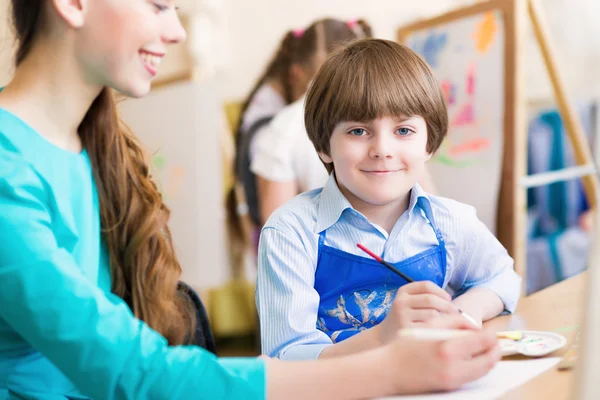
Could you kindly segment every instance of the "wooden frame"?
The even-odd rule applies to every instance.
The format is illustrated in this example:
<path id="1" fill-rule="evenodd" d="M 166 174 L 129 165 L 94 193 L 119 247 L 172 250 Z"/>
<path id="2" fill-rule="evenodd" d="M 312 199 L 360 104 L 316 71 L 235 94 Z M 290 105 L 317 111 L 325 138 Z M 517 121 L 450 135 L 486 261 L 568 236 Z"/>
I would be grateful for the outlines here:
<path id="1" fill-rule="evenodd" d="M 504 77 L 505 81 L 504 106 L 504 152 L 497 217 L 497 237 L 507 249 L 515 261 L 515 271 L 526 280 L 526 227 L 527 221 L 526 192 L 527 188 L 551 182 L 583 176 L 586 195 L 591 206 L 595 208 L 598 183 L 590 173 L 595 171 L 585 135 L 572 106 L 566 96 L 563 83 L 559 75 L 545 25 L 535 0 L 490 0 L 459 9 L 433 18 L 416 22 L 398 29 L 397 34 L 397 42 L 404 43 L 408 35 L 415 32 L 491 11 L 500 11 L 503 16 L 505 30 L 504 47 Z M 532 23 L 536 39 L 543 56 L 545 66 L 548 71 L 561 116 L 564 120 L 566 131 L 575 151 L 576 164 L 588 166 L 565 176 L 559 176 L 560 172 L 548 177 L 527 176 L 527 129 L 524 75 L 524 62 L 525 30 L 528 17 Z M 539 178 L 534 182 L 529 182 L 527 178 Z"/>
<path id="2" fill-rule="evenodd" d="M 565 128 L 572 143 L 574 151 L 574 157 L 577 165 L 593 164 L 593 160 L 591 154 L 583 128 L 572 105 L 567 96 L 564 83 L 560 76 L 548 32 L 545 21 L 544 21 L 536 0 L 528 0 L 528 9 L 536 40 L 540 48 L 550 79 L 554 94 L 560 114 L 564 122 Z M 586 195 L 592 208 L 596 208 L 597 203 L 598 181 L 594 175 L 587 174 L 583 176 L 583 183 Z"/>
<path id="3" fill-rule="evenodd" d="M 398 30 L 398 42 L 403 43 L 408 35 L 415 32 L 491 11 L 502 11 L 505 29 L 504 52 L 505 56 L 504 67 L 505 90 L 504 95 L 504 147 L 503 164 L 497 216 L 497 236 L 515 260 L 516 269 L 519 274 L 524 274 L 524 270 L 518 269 L 525 263 L 525 235 L 517 235 L 513 232 L 524 232 L 526 224 L 526 201 L 525 190 L 519 190 L 517 183 L 518 177 L 525 175 L 526 171 L 526 111 L 524 98 L 518 94 L 524 92 L 524 72 L 523 57 L 518 56 L 523 52 L 524 25 L 526 10 L 522 1 L 516 0 L 491 0 L 453 11 L 428 20 L 419 21 Z M 515 213 L 519 208 L 524 213 Z"/>

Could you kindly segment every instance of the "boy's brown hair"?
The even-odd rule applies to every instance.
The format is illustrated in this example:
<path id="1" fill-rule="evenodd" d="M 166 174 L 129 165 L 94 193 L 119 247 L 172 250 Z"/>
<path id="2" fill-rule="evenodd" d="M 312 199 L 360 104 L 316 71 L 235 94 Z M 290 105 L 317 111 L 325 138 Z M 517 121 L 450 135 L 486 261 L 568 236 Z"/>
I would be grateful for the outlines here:
<path id="1" fill-rule="evenodd" d="M 365 39 L 353 42 L 335 52 L 321 67 L 310 87 L 305 100 L 305 125 L 309 137 L 318 152 L 330 155 L 330 139 L 336 124 L 345 121 L 370 121 L 380 117 L 393 116 L 411 117 L 420 116 L 425 120 L 427 128 L 427 151 L 432 154 L 439 148 L 447 132 L 448 124 L 447 106 L 440 86 L 429 67 L 416 53 L 407 47 L 391 41 L 376 39 Z M 324 164 L 330 173 L 333 169 L 333 164 Z"/>

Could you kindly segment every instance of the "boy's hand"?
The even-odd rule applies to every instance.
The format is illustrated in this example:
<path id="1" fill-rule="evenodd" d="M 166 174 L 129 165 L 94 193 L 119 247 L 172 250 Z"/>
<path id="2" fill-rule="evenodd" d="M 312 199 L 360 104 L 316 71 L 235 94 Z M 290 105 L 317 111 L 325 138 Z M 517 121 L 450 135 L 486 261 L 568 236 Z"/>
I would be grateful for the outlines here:
<path id="1" fill-rule="evenodd" d="M 398 291 L 387 316 L 383 322 L 375 327 L 379 332 L 379 338 L 383 344 L 395 340 L 398 330 L 416 326 L 425 327 L 433 325 L 437 327 L 445 326 L 459 328 L 468 328 L 473 326 L 460 315 L 457 307 L 452 304 L 450 295 L 442 289 L 430 281 L 421 281 L 407 284 L 401 287 Z M 448 320 L 444 319 L 444 315 L 460 316 L 460 318 Z"/>

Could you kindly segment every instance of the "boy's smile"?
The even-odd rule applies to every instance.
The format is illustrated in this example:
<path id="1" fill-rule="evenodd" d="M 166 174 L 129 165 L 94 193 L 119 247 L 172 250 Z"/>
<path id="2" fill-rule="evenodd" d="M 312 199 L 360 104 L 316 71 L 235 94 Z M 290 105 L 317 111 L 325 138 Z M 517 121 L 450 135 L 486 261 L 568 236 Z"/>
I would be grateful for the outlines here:
<path id="1" fill-rule="evenodd" d="M 379 169 L 377 170 L 363 170 L 363 172 L 374 175 L 375 176 L 383 176 L 394 173 L 402 171 L 404 169 Z"/>

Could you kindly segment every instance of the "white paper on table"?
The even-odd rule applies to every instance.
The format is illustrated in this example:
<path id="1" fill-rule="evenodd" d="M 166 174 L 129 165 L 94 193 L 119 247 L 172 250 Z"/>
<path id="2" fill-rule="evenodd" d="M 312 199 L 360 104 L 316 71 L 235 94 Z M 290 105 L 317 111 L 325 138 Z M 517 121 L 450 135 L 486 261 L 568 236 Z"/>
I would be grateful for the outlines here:
<path id="1" fill-rule="evenodd" d="M 512 361 L 501 361 L 485 376 L 462 387 L 455 391 L 447 393 L 440 393 L 421 395 L 386 397 L 386 399 L 419 400 L 423 399 L 432 400 L 482 400 L 495 399 L 523 384 L 556 365 L 560 361 L 559 357 Z"/>

